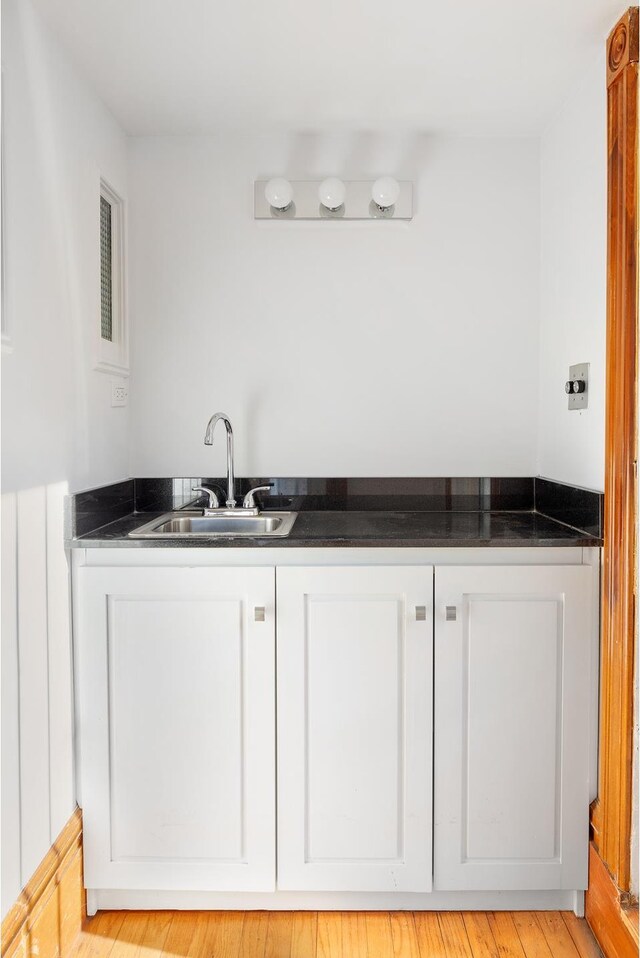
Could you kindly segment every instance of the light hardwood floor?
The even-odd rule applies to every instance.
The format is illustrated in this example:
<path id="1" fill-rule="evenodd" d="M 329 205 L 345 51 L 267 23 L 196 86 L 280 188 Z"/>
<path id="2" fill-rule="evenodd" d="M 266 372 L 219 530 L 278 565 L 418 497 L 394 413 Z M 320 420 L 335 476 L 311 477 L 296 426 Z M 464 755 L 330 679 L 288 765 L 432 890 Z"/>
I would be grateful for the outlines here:
<path id="1" fill-rule="evenodd" d="M 379 913 L 295 912 L 104 912 L 87 921 L 73 953 L 74 958 L 161 958 L 302 958 L 600 958 L 601 954 L 585 921 L 568 912 L 422 913 L 407 912 Z"/>

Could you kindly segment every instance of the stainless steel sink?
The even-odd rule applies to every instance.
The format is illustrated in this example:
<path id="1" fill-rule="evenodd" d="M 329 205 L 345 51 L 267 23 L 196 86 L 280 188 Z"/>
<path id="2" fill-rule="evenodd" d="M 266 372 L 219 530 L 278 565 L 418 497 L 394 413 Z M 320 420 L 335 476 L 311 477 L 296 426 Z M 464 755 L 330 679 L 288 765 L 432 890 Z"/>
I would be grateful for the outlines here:
<path id="1" fill-rule="evenodd" d="M 178 537 L 188 538 L 285 537 L 289 534 L 297 517 L 297 512 L 270 512 L 255 516 L 245 516 L 240 508 L 237 515 L 205 516 L 200 512 L 188 512 L 168 513 L 129 532 L 129 538 L 161 538 Z"/>

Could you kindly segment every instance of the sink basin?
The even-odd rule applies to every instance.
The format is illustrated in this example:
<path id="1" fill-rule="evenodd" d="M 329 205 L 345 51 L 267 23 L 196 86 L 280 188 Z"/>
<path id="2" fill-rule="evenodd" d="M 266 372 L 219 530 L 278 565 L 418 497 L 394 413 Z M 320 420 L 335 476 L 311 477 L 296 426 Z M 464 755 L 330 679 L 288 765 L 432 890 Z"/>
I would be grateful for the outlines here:
<path id="1" fill-rule="evenodd" d="M 128 537 L 137 538 L 162 538 L 177 537 L 192 538 L 196 537 L 211 538 L 262 537 L 284 537 L 289 534 L 297 517 L 297 513 L 289 512 L 272 512 L 254 516 L 242 516 L 242 510 L 238 509 L 238 516 L 203 516 L 201 512 L 188 512 L 168 513 L 145 524 L 130 532 Z"/>

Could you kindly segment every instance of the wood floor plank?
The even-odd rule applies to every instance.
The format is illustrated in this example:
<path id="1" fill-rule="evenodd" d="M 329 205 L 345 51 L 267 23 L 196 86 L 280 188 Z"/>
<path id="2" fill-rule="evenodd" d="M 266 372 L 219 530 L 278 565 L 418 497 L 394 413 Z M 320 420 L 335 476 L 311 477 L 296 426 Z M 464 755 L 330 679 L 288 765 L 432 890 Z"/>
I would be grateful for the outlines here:
<path id="1" fill-rule="evenodd" d="M 318 917 L 316 912 L 294 912 L 292 923 L 291 948 L 292 958 L 316 958 L 317 948 L 317 933 Z"/>
<path id="2" fill-rule="evenodd" d="M 241 942 L 240 955 L 244 958 L 264 958 L 267 934 L 269 914 L 268 912 L 246 912 L 244 918 Z"/>
<path id="3" fill-rule="evenodd" d="M 111 958 L 136 958 L 143 947 L 145 936 L 149 922 L 149 912 L 134 912 L 127 916 L 121 926 L 113 948 L 110 954 Z"/>
<path id="4" fill-rule="evenodd" d="M 75 945 L 74 958 L 108 958 L 112 950 L 126 914 L 127 913 L 109 911 L 99 913 L 92 918 L 87 920 Z"/>
<path id="5" fill-rule="evenodd" d="M 526 958 L 553 958 L 545 937 L 535 914 L 531 912 L 514 912 L 512 916 Z"/>
<path id="6" fill-rule="evenodd" d="M 207 940 L 207 949 L 204 958 L 238 958 L 240 952 L 244 922 L 244 913 L 233 911 L 211 912 L 209 920 L 209 926 Z"/>
<path id="7" fill-rule="evenodd" d="M 579 958 L 579 953 L 560 912 L 536 912 L 536 915 L 554 958 Z"/>
<path id="8" fill-rule="evenodd" d="M 437 912 L 414 912 L 414 921 L 419 950 L 421 958 L 447 958 L 447 951 L 443 938 Z"/>
<path id="9" fill-rule="evenodd" d="M 371 958 L 393 958 L 394 952 L 390 918 L 388 912 L 368 912 L 366 915 L 366 925 L 368 953 Z"/>
<path id="10" fill-rule="evenodd" d="M 367 938 L 366 917 L 364 913 L 360 912 L 343 912 L 341 918 L 343 955 L 352 958 L 367 958 L 368 954 L 368 945 Z M 294 954 L 291 958 L 297 958 Z"/>
<path id="11" fill-rule="evenodd" d="M 141 944 L 144 950 L 145 958 L 159 958 L 162 954 L 163 950 L 173 918 L 173 913 L 166 911 L 149 912 L 148 921 Z"/>
<path id="12" fill-rule="evenodd" d="M 487 917 L 500 958 L 526 958 L 513 918 L 512 914 L 508 912 L 488 912 Z"/>
<path id="13" fill-rule="evenodd" d="M 174 912 L 165 942 L 161 954 L 163 958 L 185 958 L 189 955 L 196 928 L 194 912 Z"/>
<path id="14" fill-rule="evenodd" d="M 577 918 L 573 912 L 563 912 L 562 916 L 581 958 L 602 958 L 602 953 L 585 919 L 583 918 Z"/>
<path id="15" fill-rule="evenodd" d="M 420 958 L 416 929 L 412 912 L 390 912 L 390 919 L 393 947 L 394 958 Z"/>
<path id="16" fill-rule="evenodd" d="M 438 917 L 447 958 L 473 958 L 463 918 L 460 913 L 450 912 L 440 912 Z"/>
<path id="17" fill-rule="evenodd" d="M 482 912 L 464 912 L 462 916 L 473 956 L 473 958 L 498 958 L 498 950 L 486 914 Z"/>
<path id="18" fill-rule="evenodd" d="M 341 923 L 342 915 L 338 912 L 318 912 L 317 917 L 317 958 L 342 958 L 342 927 Z"/>
<path id="19" fill-rule="evenodd" d="M 292 914 L 289 912 L 271 912 L 269 916 L 265 954 L 265 958 L 290 958 L 291 953 L 292 931 Z M 215 958 L 218 958 L 217 952 Z"/>
<path id="20" fill-rule="evenodd" d="M 195 924 L 194 933 L 189 949 L 189 958 L 207 958 L 212 952 L 213 939 L 215 938 L 215 927 L 212 925 L 210 912 L 191 912 Z"/>

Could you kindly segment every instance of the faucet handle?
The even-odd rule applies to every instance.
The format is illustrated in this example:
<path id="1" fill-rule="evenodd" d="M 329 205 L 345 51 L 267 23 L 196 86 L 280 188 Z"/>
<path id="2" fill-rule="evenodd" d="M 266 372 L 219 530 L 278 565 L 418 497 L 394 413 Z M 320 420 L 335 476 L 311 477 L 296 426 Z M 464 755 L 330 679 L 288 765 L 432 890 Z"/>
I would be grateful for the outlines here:
<path id="1" fill-rule="evenodd" d="M 212 488 L 205 486 L 192 487 L 192 491 L 204 493 L 208 496 L 208 509 L 216 509 L 220 507 L 219 499 L 216 493 Z"/>
<path id="2" fill-rule="evenodd" d="M 243 503 L 243 508 L 248 509 L 252 509 L 257 508 L 255 503 L 254 494 L 260 491 L 266 491 L 273 487 L 273 483 L 262 485 L 252 489 L 244 496 Z"/>

